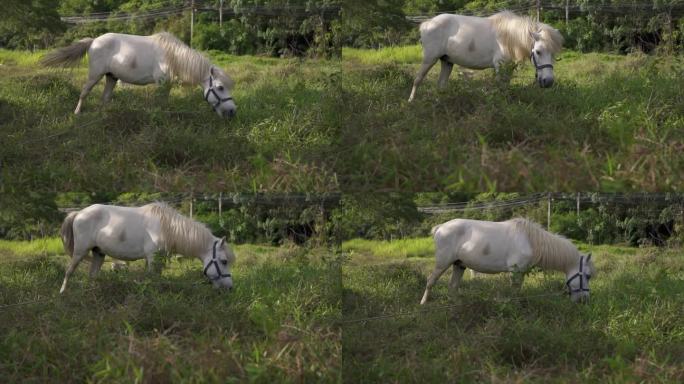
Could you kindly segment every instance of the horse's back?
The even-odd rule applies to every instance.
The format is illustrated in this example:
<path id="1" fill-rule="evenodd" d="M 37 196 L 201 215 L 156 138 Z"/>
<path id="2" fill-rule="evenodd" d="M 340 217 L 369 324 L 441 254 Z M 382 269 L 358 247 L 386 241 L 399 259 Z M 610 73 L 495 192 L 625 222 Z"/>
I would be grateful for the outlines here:
<path id="1" fill-rule="evenodd" d="M 135 226 L 138 221 L 142 222 L 144 217 L 139 208 L 116 206 L 110 205 L 94 204 L 80 211 L 75 219 L 75 223 L 80 226 L 88 226 L 94 230 L 98 230 L 104 227 L 113 225 L 118 226 Z"/>
<path id="2" fill-rule="evenodd" d="M 475 28 L 484 30 L 491 27 L 491 22 L 489 19 L 480 17 L 454 14 L 440 14 L 420 24 L 420 29 L 421 35 L 433 33 L 437 31 L 443 32 L 447 35 L 454 35 L 460 28 L 464 26 L 471 29 Z"/>
<path id="3" fill-rule="evenodd" d="M 104 253 L 119 259 L 132 260 L 142 257 L 149 249 L 153 248 L 158 238 L 159 223 L 147 215 L 144 208 L 127 207 L 95 204 L 80 211 L 74 222 L 74 232 L 80 239 L 81 244 L 86 248 L 96 246 Z"/>
<path id="4" fill-rule="evenodd" d="M 524 236 L 518 232 L 507 222 L 496 222 L 465 219 L 455 219 L 441 225 L 435 232 L 435 243 L 439 259 L 440 253 L 452 262 L 458 260 L 465 266 L 479 272 L 490 273 L 495 273 L 509 270 L 512 261 L 518 264 L 522 264 L 519 260 L 527 260 L 531 252 L 529 245 Z"/>
<path id="5" fill-rule="evenodd" d="M 498 48 L 496 34 L 489 19 L 485 18 L 452 14 L 441 14 L 423 23 L 420 28 L 421 40 L 425 56 L 430 60 L 437 58 L 445 58 L 450 62 L 467 68 L 482 69 L 493 66 L 493 59 Z"/>
<path id="6" fill-rule="evenodd" d="M 100 36 L 93 41 L 89 51 L 91 71 L 100 74 L 110 73 L 115 77 L 127 83 L 142 85 L 152 83 L 165 76 L 165 67 L 164 58 L 160 48 L 151 36 L 144 36 L 114 33 L 107 33 Z"/>

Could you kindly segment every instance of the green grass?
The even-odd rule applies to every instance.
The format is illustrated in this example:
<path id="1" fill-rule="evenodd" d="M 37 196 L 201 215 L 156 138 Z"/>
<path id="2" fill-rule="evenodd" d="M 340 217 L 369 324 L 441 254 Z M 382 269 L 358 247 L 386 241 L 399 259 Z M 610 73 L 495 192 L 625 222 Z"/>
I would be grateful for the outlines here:
<path id="1" fill-rule="evenodd" d="M 343 242 L 341 246 L 342 250 L 348 252 L 354 256 L 352 259 L 357 256 L 368 257 L 402 258 L 419 257 L 430 257 L 434 255 L 434 246 L 432 238 L 427 237 L 425 238 L 412 238 L 400 239 L 389 241 L 379 241 L 360 239 L 355 239 Z"/>
<path id="2" fill-rule="evenodd" d="M 72 114 L 87 71 L 84 65 L 74 70 L 43 69 L 34 64 L 40 55 L 0 50 L 0 155 L 3 177 L 19 190 L 59 191 L 72 190 L 187 190 L 194 189 L 289 192 L 358 191 L 494 190 L 523 191 L 555 190 L 650 191 L 680 190 L 684 184 L 682 148 L 684 133 L 684 66 L 681 57 L 563 53 L 556 67 L 557 84 L 549 90 L 530 85 L 534 76 L 529 64 L 516 72 L 509 85 L 497 81 L 492 71 L 479 71 L 469 81 L 454 73 L 446 90 L 435 88 L 439 69 L 434 67 L 411 105 L 406 101 L 421 56 L 417 46 L 372 50 L 345 49 L 341 60 L 278 59 L 209 53 L 237 80 L 235 94 L 239 116 L 231 122 L 218 118 L 204 102 L 198 89 L 175 87 L 167 99 L 156 87 L 117 87 L 113 102 L 104 108 L 98 103 L 103 85 L 98 85 L 86 102 L 81 117 Z"/>
<path id="3" fill-rule="evenodd" d="M 343 267 L 343 301 L 342 356 L 344 382 L 681 382 L 684 377 L 684 326 L 681 294 L 684 290 L 684 262 L 681 257 L 681 249 L 662 249 L 579 245 L 582 250 L 592 250 L 598 271 L 591 283 L 591 302 L 587 305 L 572 304 L 564 295 L 539 296 L 563 291 L 564 277 L 561 273 L 534 272 L 528 275 L 521 291 L 513 291 L 507 274 L 470 276 L 467 272 L 457 295 L 451 296 L 447 293 L 448 271 L 435 286 L 430 300 L 423 308 L 418 304 L 435 260 L 382 253 L 357 254 L 356 250 L 373 248 L 367 244 L 351 242 L 345 246 L 354 251 Z M 356 320 L 388 314 L 407 314 L 402 316 L 363 321 Z M 381 250 L 384 245 L 378 244 L 374 249 Z"/>
<path id="4" fill-rule="evenodd" d="M 404 64 L 420 64 L 422 60 L 422 48 L 417 44 L 412 46 L 405 46 L 389 47 L 375 50 L 365 49 L 343 48 L 342 56 L 345 60 L 358 62 L 364 64 L 385 64 L 389 63 Z"/>
<path id="5" fill-rule="evenodd" d="M 145 273 L 143 261 L 133 262 L 127 271 L 110 271 L 107 263 L 95 281 L 87 279 L 88 262 L 82 263 L 62 296 L 57 295 L 68 257 L 52 253 L 56 239 L 49 239 L 45 247 L 24 243 L 0 242 L 0 382 L 258 382 L 340 382 L 340 332 L 339 328 L 341 291 L 339 262 L 323 250 L 286 247 L 243 245 L 235 247 L 238 258 L 233 271 L 235 287 L 232 293 L 218 292 L 206 283 L 196 259 L 169 260 L 161 276 Z M 10 307 L 3 306 L 43 299 L 49 301 Z"/>

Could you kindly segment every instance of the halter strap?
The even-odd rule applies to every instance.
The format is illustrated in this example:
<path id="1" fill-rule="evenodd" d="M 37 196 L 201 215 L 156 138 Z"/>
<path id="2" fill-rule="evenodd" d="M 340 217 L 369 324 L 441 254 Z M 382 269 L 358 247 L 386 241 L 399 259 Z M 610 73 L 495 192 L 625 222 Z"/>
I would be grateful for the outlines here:
<path id="1" fill-rule="evenodd" d="M 219 267 L 218 262 L 216 256 L 216 247 L 219 240 L 215 240 L 213 244 L 212 256 L 212 260 L 205 266 L 203 273 L 209 280 L 213 281 L 218 280 L 225 277 L 231 277 L 231 273 L 225 273 L 227 274 L 222 273 Z M 213 277 L 208 274 L 208 270 L 212 264 L 215 268 L 216 272 L 216 276 Z"/>
<path id="2" fill-rule="evenodd" d="M 215 109 L 225 102 L 229 101 L 234 99 L 231 97 L 221 98 L 216 91 L 214 86 L 213 85 L 213 77 L 211 74 L 209 77 L 209 86 L 205 92 L 204 97 L 207 102 L 213 104 L 213 108 Z M 210 102 L 209 99 L 209 95 L 212 94 L 216 100 L 214 103 Z"/>
<path id="3" fill-rule="evenodd" d="M 531 58 L 536 70 L 535 73 L 535 78 L 537 78 L 539 74 L 539 71 L 544 69 L 547 68 L 553 69 L 553 65 L 551 64 L 546 64 L 538 65 L 536 58 L 534 54 L 534 47 L 531 51 Z"/>
<path id="4" fill-rule="evenodd" d="M 586 288 L 584 285 L 584 281 L 586 278 L 586 274 L 583 272 L 584 256 L 580 256 L 579 271 L 572 276 L 566 281 L 566 285 L 568 289 L 568 294 L 570 295 L 577 292 L 589 292 L 590 290 L 588 286 Z M 573 289 L 570 284 L 576 277 L 580 277 L 580 288 Z"/>

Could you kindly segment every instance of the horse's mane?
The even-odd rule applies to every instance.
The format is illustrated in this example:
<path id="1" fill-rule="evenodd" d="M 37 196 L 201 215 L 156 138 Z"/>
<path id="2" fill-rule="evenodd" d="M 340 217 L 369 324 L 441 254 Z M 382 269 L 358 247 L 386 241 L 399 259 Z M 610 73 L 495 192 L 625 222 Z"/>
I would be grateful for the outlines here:
<path id="1" fill-rule="evenodd" d="M 159 218 L 161 223 L 160 239 L 165 250 L 171 252 L 177 252 L 184 255 L 199 257 L 208 250 L 208 244 L 213 244 L 214 237 L 208 228 L 204 225 L 180 214 L 176 210 L 164 203 L 160 202 L 155 202 L 142 207 L 146 212 Z"/>
<path id="2" fill-rule="evenodd" d="M 165 51 L 165 58 L 168 65 L 171 76 L 179 79 L 184 83 L 195 85 L 199 84 L 209 75 L 212 65 L 210 61 L 202 54 L 191 48 L 171 34 L 167 32 L 162 32 L 149 36 Z M 221 70 L 214 71 L 214 76 L 221 79 L 223 83 L 230 87 L 233 81 Z"/>
<path id="3" fill-rule="evenodd" d="M 570 265 L 577 263 L 580 255 L 577 249 L 569 240 L 562 236 L 546 231 L 538 224 L 523 218 L 515 218 L 507 221 L 513 224 L 515 229 L 521 231 L 526 234 L 532 248 L 534 264 L 544 269 L 558 270 L 566 272 Z"/>
<path id="4" fill-rule="evenodd" d="M 496 32 L 505 54 L 509 58 L 516 62 L 520 62 L 528 58 L 534 44 L 534 40 L 530 33 L 535 32 L 540 33 L 541 37 L 549 51 L 553 54 L 560 52 L 563 42 L 563 37 L 558 30 L 544 23 L 537 22 L 526 16 L 519 16 L 509 11 L 502 11 L 489 17 Z"/>

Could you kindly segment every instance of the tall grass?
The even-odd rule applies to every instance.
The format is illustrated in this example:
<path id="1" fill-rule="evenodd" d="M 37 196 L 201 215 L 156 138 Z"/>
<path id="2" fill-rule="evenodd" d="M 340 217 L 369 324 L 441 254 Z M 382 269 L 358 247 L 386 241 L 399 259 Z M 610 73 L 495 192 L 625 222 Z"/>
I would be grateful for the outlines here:
<path id="1" fill-rule="evenodd" d="M 450 296 L 446 290 L 450 271 L 436 284 L 430 301 L 424 307 L 418 304 L 425 287 L 426 278 L 435 263 L 432 259 L 389 257 L 379 254 L 353 254 L 343 268 L 343 377 L 345 382 L 577 382 L 680 382 L 684 377 L 684 326 L 680 295 L 684 287 L 684 265 L 680 249 L 636 248 L 601 246 L 592 248 L 598 272 L 591 282 L 591 302 L 586 305 L 572 304 L 563 292 L 565 279 L 562 273 L 534 272 L 528 275 L 521 290 L 516 292 L 505 274 L 471 276 L 467 273 L 458 291 Z"/>
<path id="2" fill-rule="evenodd" d="M 419 64 L 422 60 L 422 48 L 417 44 L 412 46 L 402 46 L 390 47 L 374 50 L 367 49 L 343 48 L 342 55 L 343 59 L 368 65 L 393 63 L 400 64 Z"/>
<path id="3" fill-rule="evenodd" d="M 289 191 L 414 191 L 437 190 L 476 191 L 488 190 L 529 191 L 550 190 L 655 191 L 680 190 L 684 182 L 684 158 L 680 155 L 684 133 L 684 103 L 680 92 L 684 84 L 684 65 L 680 57 L 658 57 L 563 53 L 555 69 L 557 82 L 550 90 L 532 85 L 533 72 L 529 65 L 516 71 L 509 85 L 497 80 L 492 71 L 477 72 L 468 80 L 455 72 L 446 89 L 440 90 L 435 85 L 439 70 L 435 67 L 419 90 L 414 103 L 406 102 L 417 67 L 418 46 L 373 51 L 346 49 L 341 60 L 307 60 L 240 57 L 218 54 L 213 58 L 237 80 L 234 96 L 238 105 L 238 117 L 230 121 L 220 119 L 203 100 L 199 89 L 174 87 L 168 98 L 155 87 L 117 87 L 112 104 L 100 107 L 101 84 L 96 87 L 79 117 L 72 114 L 86 74 L 85 66 L 72 70 L 43 69 L 33 65 L 38 55 L 0 51 L 0 86 L 0 155 L 5 179 L 21 190 L 196 190 Z"/>
<path id="4" fill-rule="evenodd" d="M 389 241 L 379 241 L 360 239 L 355 239 L 343 242 L 340 248 L 344 251 L 356 253 L 369 254 L 380 257 L 394 258 L 398 257 L 402 258 L 417 257 L 429 257 L 434 255 L 434 246 L 432 238 L 408 238 Z"/>
<path id="5" fill-rule="evenodd" d="M 235 286 L 231 293 L 219 292 L 206 283 L 197 260 L 180 259 L 167 262 L 161 276 L 143 272 L 143 262 L 133 262 L 129 270 L 112 272 L 106 266 L 95 280 L 87 279 L 88 262 L 83 262 L 63 295 L 57 294 L 64 272 L 66 256 L 25 255 L 23 263 L 0 262 L 0 353 L 0 381 L 5 383 L 25 381 L 46 382 L 234 382 L 338 382 L 340 377 L 340 337 L 339 328 L 341 288 L 339 262 L 322 250 L 244 245 L 235 248 L 238 257 L 233 273 Z M 3 243 L 1 247 L 21 253 L 29 249 L 24 243 L 13 246 Z"/>

